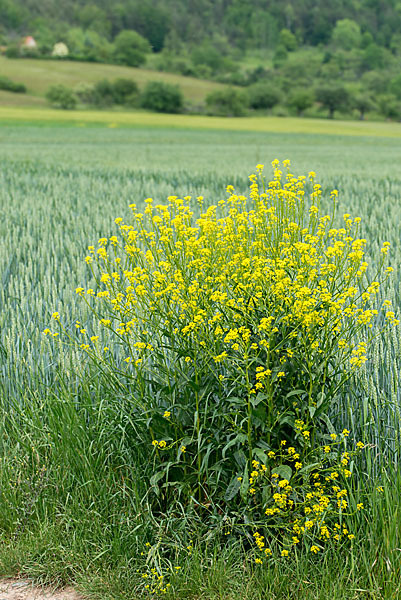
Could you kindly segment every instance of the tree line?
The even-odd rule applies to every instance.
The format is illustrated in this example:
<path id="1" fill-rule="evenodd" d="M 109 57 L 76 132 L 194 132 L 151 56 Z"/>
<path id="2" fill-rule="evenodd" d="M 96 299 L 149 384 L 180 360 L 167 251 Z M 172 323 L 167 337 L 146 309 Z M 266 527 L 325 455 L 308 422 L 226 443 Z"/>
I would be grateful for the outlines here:
<path id="1" fill-rule="evenodd" d="M 296 44 L 314 46 L 329 44 L 338 21 L 346 19 L 358 25 L 361 34 L 373 39 L 377 45 L 393 51 L 401 47 L 401 3 L 397 0 L 292 0 L 283 3 L 272 0 L 146 0 L 126 0 L 119 2 L 108 0 L 93 0 L 89 3 L 78 0 L 65 0 L 61 3 L 57 0 L 0 0 L 0 34 L 4 37 L 20 34 L 35 35 L 41 46 L 49 46 L 66 37 L 70 29 L 94 32 L 110 44 L 122 30 L 135 30 L 147 40 L 155 53 L 179 43 L 197 45 L 205 40 L 226 42 L 233 48 L 240 50 L 276 48 L 282 42 L 281 33 L 284 29 L 295 35 Z M 351 36 L 347 39 L 351 45 L 359 41 Z"/>

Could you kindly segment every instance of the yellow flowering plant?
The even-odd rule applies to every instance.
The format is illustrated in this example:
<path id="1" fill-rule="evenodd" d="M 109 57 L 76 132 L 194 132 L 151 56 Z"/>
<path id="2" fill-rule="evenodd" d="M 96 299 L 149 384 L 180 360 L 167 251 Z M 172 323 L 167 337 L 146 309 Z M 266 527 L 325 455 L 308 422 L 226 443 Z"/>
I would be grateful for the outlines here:
<path id="1" fill-rule="evenodd" d="M 248 509 L 251 515 L 251 522 L 259 528 L 252 534 L 258 550 L 255 562 L 260 565 L 269 559 L 290 556 L 300 548 L 316 554 L 323 552 L 326 548 L 350 542 L 356 537 L 352 527 L 354 514 L 363 509 L 363 503 L 357 501 L 357 496 L 351 484 L 352 472 L 355 459 L 365 445 L 359 441 L 352 450 L 347 443 L 348 430 L 344 430 L 340 435 L 334 433 L 328 436 L 323 445 L 305 450 L 302 463 L 299 451 L 296 447 L 281 443 L 279 451 L 269 453 L 267 465 L 254 459 L 249 479 L 248 493 L 251 497 L 248 503 Z M 303 423 L 298 421 L 297 428 L 302 431 Z"/>
<path id="2" fill-rule="evenodd" d="M 274 161 L 271 181 L 265 178 L 261 164 L 251 176 L 248 197 L 237 193 L 228 185 L 225 198 L 206 207 L 202 198 L 170 196 L 163 205 L 148 197 L 142 210 L 132 203 L 129 222 L 117 217 L 118 234 L 99 240 L 97 247 L 91 246 L 86 260 L 97 284 L 91 288 L 77 287 L 75 292 L 86 300 L 104 333 L 92 335 L 78 324 L 76 330 L 79 347 L 103 373 L 130 398 L 137 439 L 148 445 L 154 468 L 149 484 L 162 503 L 180 497 L 190 504 L 195 498 L 199 506 L 248 501 L 249 477 L 254 459 L 266 465 L 269 453 L 279 450 L 281 441 L 298 448 L 300 456 L 321 444 L 328 427 L 328 409 L 352 373 L 365 362 L 370 339 L 398 321 L 388 302 L 382 307 L 375 304 L 379 288 L 392 269 L 384 267 L 389 244 L 384 243 L 379 267 L 372 280 L 367 276 L 366 241 L 360 234 L 360 219 L 346 214 L 336 226 L 337 190 L 333 190 L 326 199 L 313 171 L 304 177 L 291 174 L 289 161 Z M 296 425 L 303 422 L 302 432 Z"/>

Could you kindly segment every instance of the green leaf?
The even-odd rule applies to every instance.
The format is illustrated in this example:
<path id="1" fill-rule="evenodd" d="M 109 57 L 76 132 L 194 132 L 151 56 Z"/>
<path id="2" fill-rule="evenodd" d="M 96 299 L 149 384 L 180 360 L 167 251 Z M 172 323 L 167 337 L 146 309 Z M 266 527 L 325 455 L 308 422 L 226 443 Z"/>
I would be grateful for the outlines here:
<path id="1" fill-rule="evenodd" d="M 245 468 L 242 481 L 241 483 L 240 492 L 242 500 L 245 501 L 247 500 L 247 496 L 249 487 L 249 480 L 248 467 L 249 466 L 245 465 Z"/>
<path id="2" fill-rule="evenodd" d="M 271 488 L 269 485 L 265 485 L 262 489 L 262 500 L 263 504 L 267 504 L 268 500 L 270 499 L 272 495 Z"/>
<path id="3" fill-rule="evenodd" d="M 266 395 L 264 394 L 258 393 L 257 395 L 250 398 L 250 402 L 253 407 L 257 407 L 260 403 L 261 402 L 266 399 Z"/>
<path id="4" fill-rule="evenodd" d="M 311 463 L 301 468 L 298 472 L 302 474 L 306 474 L 313 470 L 315 467 L 319 467 L 320 465 L 320 463 Z"/>
<path id="5" fill-rule="evenodd" d="M 227 488 L 226 491 L 224 498 L 227 502 L 231 500 L 239 491 L 241 487 L 241 482 L 238 477 L 239 476 L 235 476 L 230 483 Z"/>
<path id="6" fill-rule="evenodd" d="M 335 433 L 335 429 L 332 423 L 327 415 L 323 414 L 320 417 L 320 418 L 326 425 L 330 433 Z"/>
<path id="7" fill-rule="evenodd" d="M 322 391 L 321 391 L 318 396 L 317 403 L 316 402 L 316 407 L 319 408 L 323 403 L 326 397 L 326 394 Z"/>
<path id="8" fill-rule="evenodd" d="M 240 449 L 241 450 L 237 450 L 234 454 L 234 458 L 239 468 L 245 468 L 246 464 L 246 457 L 243 451 Z"/>
<path id="9" fill-rule="evenodd" d="M 287 399 L 293 396 L 298 395 L 304 396 L 308 394 L 307 393 L 305 390 L 301 389 L 295 389 L 297 390 L 293 390 L 286 395 L 286 397 Z"/>
<path id="10" fill-rule="evenodd" d="M 291 481 L 290 480 L 292 476 L 292 470 L 290 466 L 286 465 L 281 465 L 272 469 L 272 474 L 276 472 L 278 476 L 289 481 Z"/>
<path id="11" fill-rule="evenodd" d="M 244 404 L 244 399 L 237 397 L 233 396 L 231 397 L 227 397 L 226 400 L 231 404 L 239 405 L 243 406 L 245 403 Z"/>
<path id="12" fill-rule="evenodd" d="M 154 489 L 156 493 L 156 495 L 159 495 L 160 491 L 159 489 L 158 482 L 164 477 L 165 473 L 160 471 L 155 473 L 154 473 L 150 479 L 150 483 L 151 485 Z"/>
<path id="13" fill-rule="evenodd" d="M 244 441 L 248 437 L 244 434 L 238 434 L 238 435 L 227 443 L 224 447 L 222 451 L 222 457 L 225 458 L 226 453 L 228 449 L 234 445 L 239 444 Z"/>
<path id="14" fill-rule="evenodd" d="M 264 451 L 262 449 L 258 448 L 254 448 L 253 451 L 253 453 L 262 463 L 266 464 L 268 460 L 268 458 Z"/>

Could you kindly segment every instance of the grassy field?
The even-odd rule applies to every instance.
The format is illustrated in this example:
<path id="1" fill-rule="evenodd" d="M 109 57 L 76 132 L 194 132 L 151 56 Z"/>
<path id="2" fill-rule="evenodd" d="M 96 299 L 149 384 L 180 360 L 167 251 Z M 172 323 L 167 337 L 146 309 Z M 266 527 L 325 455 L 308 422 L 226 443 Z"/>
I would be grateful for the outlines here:
<path id="1" fill-rule="evenodd" d="M 175 128 L 194 130 L 206 130 L 250 132 L 285 134 L 318 134 L 334 136 L 401 138 L 401 125 L 397 123 L 381 122 L 341 121 L 335 121 L 324 119 L 310 119 L 270 117 L 227 118 L 191 115 L 176 115 L 141 112 L 121 112 L 102 110 L 87 110 L 65 111 L 39 107 L 27 108 L 20 106 L 0 106 L 0 122 L 18 124 L 41 123 L 49 125 L 73 124 L 79 127 L 101 124 L 111 128 L 122 127 Z"/>
<path id="2" fill-rule="evenodd" d="M 0 153 L 0 273 L 3 281 L 0 291 L 0 442 L 2 465 L 0 472 L 0 573 L 4 575 L 19 573 L 61 584 L 71 580 L 100 600 L 147 597 L 138 572 L 163 552 L 158 536 L 171 536 L 171 545 L 187 536 L 180 515 L 165 515 L 157 522 L 142 520 L 147 511 L 145 488 L 150 466 L 133 439 L 124 397 L 91 378 L 79 381 L 80 353 L 41 334 L 50 325 L 52 312 L 58 310 L 69 327 L 78 319 L 88 328 L 96 328 L 87 309 L 75 294 L 75 287 L 94 283 L 84 260 L 87 246 L 115 232 L 114 217 L 129 215 L 128 204 L 152 197 L 163 203 L 168 195 L 203 195 L 212 205 L 224 197 L 228 182 L 244 192 L 256 164 L 291 158 L 294 173 L 316 172 L 324 190 L 335 188 L 340 192 L 340 211 L 362 216 L 362 232 L 369 242 L 369 255 L 374 265 L 383 241 L 390 241 L 394 275 L 381 293 L 400 307 L 401 255 L 399 224 L 401 213 L 400 134 L 398 125 L 269 119 L 231 120 L 98 112 L 76 113 L 1 108 Z M 172 591 L 166 598 L 215 600 L 310 599 L 393 599 L 400 598 L 400 557 L 399 496 L 401 489 L 399 470 L 401 335 L 399 328 L 369 348 L 371 359 L 361 371 L 358 396 L 347 395 L 334 417 L 340 427 L 347 426 L 370 443 L 371 462 L 364 466 L 373 479 L 380 472 L 378 462 L 388 462 L 390 476 L 381 478 L 387 492 L 357 520 L 358 538 L 351 552 L 347 549 L 315 559 L 299 555 L 297 563 L 277 564 L 262 573 L 246 562 L 238 548 L 227 545 L 221 550 L 211 538 L 192 553 L 178 549 L 174 559 L 183 570 L 171 575 Z M 152 555 L 144 546 L 144 540 L 152 542 Z"/>
<path id="3" fill-rule="evenodd" d="M 222 88 L 221 84 L 169 73 L 165 73 L 152 70 L 114 65 L 68 61 L 60 61 L 29 59 L 8 59 L 0 56 L 0 70 L 1 74 L 26 85 L 28 93 L 21 96 L 20 102 L 25 101 L 26 105 L 34 103 L 34 97 L 43 97 L 50 86 L 54 84 L 63 84 L 71 88 L 82 82 L 89 83 L 95 83 L 100 80 L 105 79 L 129 78 L 134 80 L 141 89 L 147 82 L 158 80 L 180 86 L 186 99 L 194 103 L 201 102 L 211 91 Z M 13 94 L 13 99 L 0 97 L 0 103 L 12 100 L 16 101 L 17 94 Z"/>

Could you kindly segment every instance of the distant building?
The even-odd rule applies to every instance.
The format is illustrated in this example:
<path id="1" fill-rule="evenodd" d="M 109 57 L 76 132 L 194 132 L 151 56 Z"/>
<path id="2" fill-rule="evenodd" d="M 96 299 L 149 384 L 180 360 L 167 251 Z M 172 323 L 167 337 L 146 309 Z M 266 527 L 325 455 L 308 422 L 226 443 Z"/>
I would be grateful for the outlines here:
<path id="1" fill-rule="evenodd" d="M 52 53 L 52 56 L 56 57 L 60 57 L 60 58 L 68 56 L 69 52 L 69 50 L 66 44 L 62 42 L 59 42 L 54 45 Z"/>
<path id="2" fill-rule="evenodd" d="M 27 36 L 22 40 L 21 47 L 25 49 L 37 49 L 37 44 L 35 40 L 32 36 Z"/>

